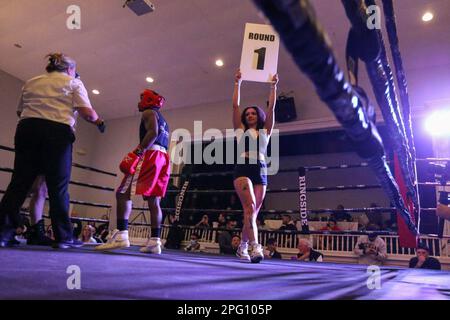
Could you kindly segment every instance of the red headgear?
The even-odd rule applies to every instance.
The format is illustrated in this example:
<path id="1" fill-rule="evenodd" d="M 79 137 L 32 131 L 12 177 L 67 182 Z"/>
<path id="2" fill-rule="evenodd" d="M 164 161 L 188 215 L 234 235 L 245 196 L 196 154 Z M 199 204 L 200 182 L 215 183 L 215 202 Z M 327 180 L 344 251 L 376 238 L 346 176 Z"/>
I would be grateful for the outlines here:
<path id="1" fill-rule="evenodd" d="M 138 105 L 139 111 L 142 112 L 147 109 L 150 108 L 155 107 L 159 108 L 163 107 L 163 106 L 165 102 L 165 98 L 160 95 L 154 91 L 153 91 L 149 89 L 145 89 L 141 94 L 141 99 Z"/>

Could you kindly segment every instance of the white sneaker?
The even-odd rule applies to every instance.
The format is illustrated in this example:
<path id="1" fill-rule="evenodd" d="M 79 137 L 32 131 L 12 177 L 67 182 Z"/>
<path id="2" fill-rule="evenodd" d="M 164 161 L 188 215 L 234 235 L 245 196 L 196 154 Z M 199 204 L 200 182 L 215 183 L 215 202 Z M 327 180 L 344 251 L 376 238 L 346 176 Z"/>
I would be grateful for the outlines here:
<path id="1" fill-rule="evenodd" d="M 95 249 L 98 250 L 111 250 L 130 247 L 130 243 L 127 230 L 123 231 L 120 231 L 116 229 L 112 233 L 111 237 L 109 237 L 109 238 L 105 244 L 98 245 Z"/>
<path id="2" fill-rule="evenodd" d="M 261 262 L 264 258 L 264 255 L 262 247 L 260 244 L 255 244 L 251 246 L 252 248 L 250 257 L 252 263 L 257 263 Z"/>
<path id="3" fill-rule="evenodd" d="M 241 243 L 238 248 L 237 253 L 236 251 L 236 256 L 243 260 L 251 261 L 249 260 L 251 260 L 250 256 L 248 252 L 248 243 Z"/>
<path id="4" fill-rule="evenodd" d="M 144 253 L 161 254 L 162 249 L 161 251 L 162 244 L 160 238 L 149 238 L 149 239 L 146 245 L 140 249 L 140 252 Z"/>

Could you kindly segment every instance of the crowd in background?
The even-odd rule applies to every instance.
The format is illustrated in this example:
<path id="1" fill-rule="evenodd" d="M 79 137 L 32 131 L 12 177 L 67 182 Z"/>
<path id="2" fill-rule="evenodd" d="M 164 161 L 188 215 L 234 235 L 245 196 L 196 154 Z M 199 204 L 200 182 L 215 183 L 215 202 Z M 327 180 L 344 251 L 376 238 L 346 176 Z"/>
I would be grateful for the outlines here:
<path id="1" fill-rule="evenodd" d="M 240 232 L 243 216 L 236 213 L 229 213 L 225 212 L 199 215 L 194 212 L 187 214 L 183 213 L 179 222 L 173 213 L 167 214 L 164 224 L 171 226 L 165 244 L 166 249 L 181 249 L 184 238 L 184 231 L 182 226 L 191 226 L 195 228 L 195 232 L 191 234 L 189 242 L 183 250 L 190 252 L 202 252 L 202 234 L 212 228 L 216 228 L 217 234 L 215 239 L 219 246 L 220 253 L 226 255 L 235 255 L 241 241 Z M 377 235 L 376 231 L 396 231 L 396 214 L 381 214 L 377 212 L 370 212 L 351 214 L 345 211 L 344 205 L 338 205 L 332 213 L 309 215 L 309 221 L 325 221 L 326 225 L 319 230 L 325 233 L 335 231 L 346 231 L 339 227 L 339 222 L 357 222 L 359 231 L 371 231 L 372 234 L 360 236 L 353 251 L 360 264 L 375 265 L 383 265 L 387 258 L 386 245 L 383 239 Z M 74 229 L 74 237 L 86 244 L 96 244 L 105 243 L 108 239 L 108 223 L 99 224 L 82 222 L 79 218 L 73 217 L 72 222 Z M 313 243 L 305 238 L 299 238 L 296 242 L 298 253 L 290 258 L 293 260 L 312 262 L 322 262 L 325 256 L 314 248 Z M 430 250 L 425 244 L 421 244 L 416 251 L 416 257 L 412 258 L 409 264 L 410 268 L 441 269 L 440 263 L 437 259 L 430 256 Z M 280 220 L 281 225 L 278 229 L 268 228 L 262 214 L 257 220 L 258 230 L 275 231 L 298 231 L 297 222 L 293 217 L 299 216 L 292 214 L 284 214 L 280 215 L 272 215 L 270 220 Z M 227 207 L 222 204 L 218 196 L 209 197 L 210 201 L 205 208 L 217 209 L 240 210 L 240 204 L 235 195 L 230 195 Z M 269 238 L 266 242 L 264 251 L 265 259 L 282 259 L 282 255 L 278 250 L 278 246 L 288 244 L 283 242 L 278 244 L 276 238 Z M 54 239 L 51 226 L 47 226 L 47 236 Z M 195 204 L 198 200 L 195 194 L 189 201 L 190 206 Z M 291 238 L 292 244 L 288 247 L 294 246 L 295 239 Z M 369 207 L 374 208 L 379 207 L 373 203 Z M 108 220 L 108 216 L 103 216 L 102 220 Z"/>

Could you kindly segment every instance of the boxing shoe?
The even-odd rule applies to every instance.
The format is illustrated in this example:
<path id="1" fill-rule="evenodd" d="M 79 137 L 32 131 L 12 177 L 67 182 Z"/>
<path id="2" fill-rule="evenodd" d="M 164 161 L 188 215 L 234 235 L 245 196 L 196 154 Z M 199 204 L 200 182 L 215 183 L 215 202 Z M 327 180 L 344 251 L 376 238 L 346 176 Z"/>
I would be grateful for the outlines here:
<path id="1" fill-rule="evenodd" d="M 114 230 L 109 238 L 105 244 L 102 244 L 96 247 L 95 246 L 95 250 L 103 251 L 107 250 L 111 250 L 130 247 L 130 244 L 128 230 L 120 231 L 116 229 L 117 230 Z"/>
<path id="2" fill-rule="evenodd" d="M 139 250 L 141 251 L 139 252 L 146 253 L 157 254 L 161 254 L 162 249 L 161 251 L 162 244 L 160 238 L 149 238 L 147 244 Z"/>
<path id="3" fill-rule="evenodd" d="M 248 243 L 242 243 L 242 241 L 238 248 L 236 254 L 236 256 L 243 260 L 250 261 L 251 261 L 251 258 L 248 252 Z"/>
<path id="4" fill-rule="evenodd" d="M 55 249 L 62 249 L 79 248 L 83 246 L 83 242 L 76 239 L 71 239 L 73 240 L 57 241 L 52 244 L 52 247 Z"/>
<path id="5" fill-rule="evenodd" d="M 253 244 L 251 247 L 250 261 L 253 263 L 257 263 L 261 262 L 264 258 L 264 255 L 262 247 L 260 244 Z"/>
<path id="6" fill-rule="evenodd" d="M 30 227 L 26 234 L 27 242 L 28 245 L 47 246 L 51 246 L 53 242 L 51 238 L 47 237 L 45 234 L 45 229 L 44 220 L 42 219 L 34 225 Z"/>

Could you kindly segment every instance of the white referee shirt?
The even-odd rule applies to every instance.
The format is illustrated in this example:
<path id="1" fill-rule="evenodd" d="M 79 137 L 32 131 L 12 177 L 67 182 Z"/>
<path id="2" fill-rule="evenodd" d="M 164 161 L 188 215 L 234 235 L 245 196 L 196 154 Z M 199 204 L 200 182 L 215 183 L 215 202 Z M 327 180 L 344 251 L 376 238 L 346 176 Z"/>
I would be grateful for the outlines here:
<path id="1" fill-rule="evenodd" d="M 75 79 L 67 74 L 62 72 L 50 72 L 31 79 L 26 82 L 22 90 L 22 94 L 18 104 L 18 112 L 21 112 L 20 120 L 28 118 L 39 118 L 66 124 L 72 127 L 75 125 L 77 116 L 76 108 L 83 107 L 92 108 L 87 91 L 81 80 Z"/>

